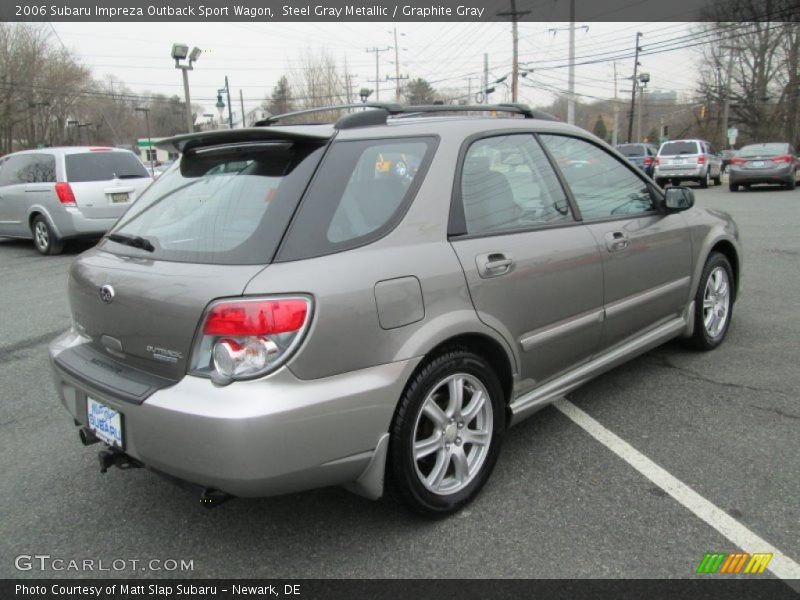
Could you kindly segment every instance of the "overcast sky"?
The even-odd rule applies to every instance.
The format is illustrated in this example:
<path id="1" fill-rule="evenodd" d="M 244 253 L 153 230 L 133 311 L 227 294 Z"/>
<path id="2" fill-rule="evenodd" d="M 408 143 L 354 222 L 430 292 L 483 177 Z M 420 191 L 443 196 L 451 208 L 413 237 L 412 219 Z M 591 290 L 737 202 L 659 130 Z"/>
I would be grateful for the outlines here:
<path id="1" fill-rule="evenodd" d="M 300 55 L 307 50 L 317 51 L 323 48 L 348 65 L 355 78 L 355 88 L 375 86 L 375 53 L 367 53 L 366 48 L 394 46 L 393 28 L 398 28 L 400 74 L 426 78 L 434 87 L 467 90 L 468 77 L 473 77 L 472 89 L 476 91 L 483 66 L 483 53 L 488 52 L 491 78 L 499 78 L 511 71 L 512 44 L 510 23 L 245 23 L 53 23 L 60 40 L 99 78 L 111 73 L 134 90 L 183 95 L 180 72 L 174 68 L 169 55 L 173 41 L 199 46 L 204 52 L 189 76 L 193 102 L 205 106 L 205 112 L 213 112 L 217 89 L 223 86 L 226 74 L 229 78 L 232 98 L 238 113 L 239 89 L 243 91 L 246 111 L 260 104 L 282 74 L 297 66 Z M 674 90 L 686 94 L 695 88 L 697 49 L 680 49 L 681 37 L 691 33 L 691 23 L 589 23 L 587 32 L 579 22 L 576 34 L 576 63 L 620 57 L 617 62 L 619 96 L 629 95 L 633 59 L 624 57 L 632 52 L 636 32 L 641 30 L 644 50 L 661 48 L 662 52 L 640 58 L 641 70 L 651 73 L 650 89 Z M 520 62 L 530 62 L 533 69 L 520 87 L 521 101 L 534 105 L 550 103 L 556 91 L 567 89 L 568 23 L 520 23 Z M 590 101 L 595 97 L 614 97 L 614 65 L 611 60 L 576 66 L 576 89 L 580 100 Z M 386 74 L 395 76 L 394 50 L 380 54 L 381 100 L 394 100 L 394 82 L 385 81 Z M 508 89 L 499 85 L 492 101 L 508 100 Z"/>

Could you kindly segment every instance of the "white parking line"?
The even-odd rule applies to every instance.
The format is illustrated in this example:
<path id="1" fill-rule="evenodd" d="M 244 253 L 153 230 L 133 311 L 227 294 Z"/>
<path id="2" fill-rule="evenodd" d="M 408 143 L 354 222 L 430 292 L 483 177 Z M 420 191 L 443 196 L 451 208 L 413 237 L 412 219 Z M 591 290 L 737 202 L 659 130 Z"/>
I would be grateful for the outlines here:
<path id="1" fill-rule="evenodd" d="M 553 404 L 558 410 L 651 481 L 741 549 L 749 553 L 772 553 L 773 557 L 767 567 L 776 577 L 786 580 L 800 580 L 800 565 L 780 550 L 753 532 L 637 450 L 566 399 L 560 399 Z"/>

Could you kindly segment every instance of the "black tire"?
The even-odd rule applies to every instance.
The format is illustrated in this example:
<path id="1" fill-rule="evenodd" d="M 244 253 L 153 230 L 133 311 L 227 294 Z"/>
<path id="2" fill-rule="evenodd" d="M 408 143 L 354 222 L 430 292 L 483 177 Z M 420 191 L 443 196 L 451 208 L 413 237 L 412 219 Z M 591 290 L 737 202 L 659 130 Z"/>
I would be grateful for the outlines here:
<path id="1" fill-rule="evenodd" d="M 679 186 L 680 184 L 680 180 L 678 179 L 673 178 L 672 180 L 671 178 L 671 184 L 674 186 Z"/>
<path id="2" fill-rule="evenodd" d="M 796 189 L 796 174 L 793 174 L 790 180 L 787 184 L 786 187 L 788 190 L 792 190 Z"/>
<path id="3" fill-rule="evenodd" d="M 729 191 L 732 192 L 737 192 L 739 189 L 739 184 L 731 183 L 729 183 Z"/>
<path id="4" fill-rule="evenodd" d="M 444 516 L 455 512 L 474 499 L 490 476 L 499 454 L 505 428 L 505 402 L 500 381 L 486 360 L 465 348 L 455 347 L 427 360 L 411 379 L 400 400 L 391 426 L 387 466 L 387 489 L 390 495 L 398 499 L 417 512 L 429 516 Z M 433 420 L 422 416 L 423 407 L 429 395 L 436 391 L 448 377 L 457 374 L 465 374 L 480 381 L 489 397 L 491 419 L 483 413 L 484 424 L 491 421 L 491 430 L 489 441 L 478 469 L 464 482 L 464 487 L 450 493 L 436 493 L 424 486 L 422 469 L 418 469 L 413 450 L 417 432 L 427 426 L 431 428 L 431 438 L 440 436 L 442 448 L 419 460 L 423 462 L 427 460 L 437 461 L 440 452 L 450 452 L 443 450 L 449 434 L 463 436 L 465 431 L 459 423 L 457 430 L 452 418 L 447 426 L 454 431 L 440 434 Z M 461 441 L 460 437 L 446 446 L 449 450 L 457 442 L 463 454 L 481 451 L 480 447 Z M 447 454 L 441 454 L 448 457 L 445 477 L 456 467 Z M 467 430 L 472 423 L 479 424 L 478 417 L 474 417 L 465 424 Z M 437 397 L 437 403 L 445 399 Z"/>
<path id="5" fill-rule="evenodd" d="M 728 330 L 733 313 L 735 282 L 731 265 L 727 258 L 722 253 L 712 252 L 707 260 L 702 273 L 694 301 L 694 331 L 692 336 L 687 339 L 688 344 L 696 350 L 707 351 L 717 348 L 724 340 Z M 709 279 L 717 268 L 723 269 L 727 276 L 729 303 L 721 328 L 714 336 L 710 334 L 705 324 L 704 301 L 707 283 Z"/>
<path id="6" fill-rule="evenodd" d="M 53 255 L 60 254 L 63 250 L 64 246 L 64 242 L 57 237 L 47 221 L 42 215 L 37 215 L 33 220 L 31 224 L 31 231 L 35 248 L 43 255 Z"/>
<path id="7" fill-rule="evenodd" d="M 721 179 L 722 175 L 722 171 L 721 170 L 719 174 L 717 177 L 713 178 L 713 182 L 715 186 L 720 186 L 722 183 Z"/>
<path id="8" fill-rule="evenodd" d="M 699 180 L 700 187 L 703 189 L 707 189 L 709 187 L 710 179 L 710 174 L 707 170 L 704 177 Z"/>

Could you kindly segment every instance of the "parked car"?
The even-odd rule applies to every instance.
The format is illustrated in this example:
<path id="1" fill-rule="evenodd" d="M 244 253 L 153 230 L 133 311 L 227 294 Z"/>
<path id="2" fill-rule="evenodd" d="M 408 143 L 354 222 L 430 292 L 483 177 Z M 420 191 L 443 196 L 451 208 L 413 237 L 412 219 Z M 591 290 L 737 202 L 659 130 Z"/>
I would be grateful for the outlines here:
<path id="1" fill-rule="evenodd" d="M 655 166 L 655 159 L 658 152 L 657 148 L 650 144 L 640 143 L 629 143 L 615 146 L 615 148 L 633 164 L 645 172 L 649 177 L 653 177 Z"/>
<path id="2" fill-rule="evenodd" d="M 76 238 L 99 239 L 130 206 L 136 198 L 152 181 L 147 170 L 135 154 L 127 150 L 103 147 L 63 147 L 16 152 L 0 158 L 0 237 L 32 239 L 37 250 L 44 255 L 61 253 L 65 241 Z"/>
<path id="3" fill-rule="evenodd" d="M 738 191 L 740 185 L 748 188 L 753 184 L 779 184 L 790 190 L 795 190 L 798 159 L 797 151 L 790 143 L 760 143 L 745 146 L 739 150 L 737 156 L 731 160 L 729 172 L 729 190 L 733 192 Z"/>
<path id="4" fill-rule="evenodd" d="M 596 136 L 519 105 L 465 106 L 454 110 L 506 112 L 517 118 L 430 117 L 453 106 L 410 107 L 412 118 L 398 105 L 367 104 L 367 110 L 343 116 L 333 125 L 275 125 L 182 135 L 160 142 L 166 149 L 181 152 L 180 166 L 159 178 L 100 243 L 74 260 L 67 285 L 73 327 L 49 346 L 57 392 L 87 445 L 102 440 L 101 468 L 146 466 L 196 489 L 207 507 L 229 498 L 272 495 L 338 484 L 375 500 L 387 489 L 418 511 L 439 516 L 457 510 L 477 495 L 497 461 L 505 430 L 590 379 L 672 338 L 682 337 L 701 350 L 717 348 L 725 338 L 740 283 L 741 253 L 737 227 L 728 215 L 695 207 L 690 188 L 661 189 Z M 411 175 L 375 169 L 381 157 L 403 155 L 418 168 Z"/>
<path id="5" fill-rule="evenodd" d="M 174 164 L 175 161 L 169 160 L 170 161 L 165 161 L 158 164 L 153 167 L 153 178 L 155 179 L 159 177 Z"/>
<path id="6" fill-rule="evenodd" d="M 717 185 L 721 184 L 722 160 L 707 141 L 696 139 L 688 140 L 676 140 L 664 142 L 660 147 L 656 159 L 654 178 L 660 186 L 664 187 L 669 180 L 674 186 L 689 180 L 699 183 L 700 187 L 707 188 L 712 182 Z"/>

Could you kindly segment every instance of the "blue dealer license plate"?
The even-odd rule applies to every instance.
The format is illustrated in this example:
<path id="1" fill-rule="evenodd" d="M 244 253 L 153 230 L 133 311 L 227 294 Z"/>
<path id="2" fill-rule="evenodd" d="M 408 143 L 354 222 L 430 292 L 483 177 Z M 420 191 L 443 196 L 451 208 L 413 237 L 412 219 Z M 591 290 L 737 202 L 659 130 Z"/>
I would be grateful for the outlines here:
<path id="1" fill-rule="evenodd" d="M 87 412 L 89 429 L 101 440 L 107 444 L 118 448 L 123 449 L 122 415 L 117 411 L 91 398 L 87 398 Z"/>

